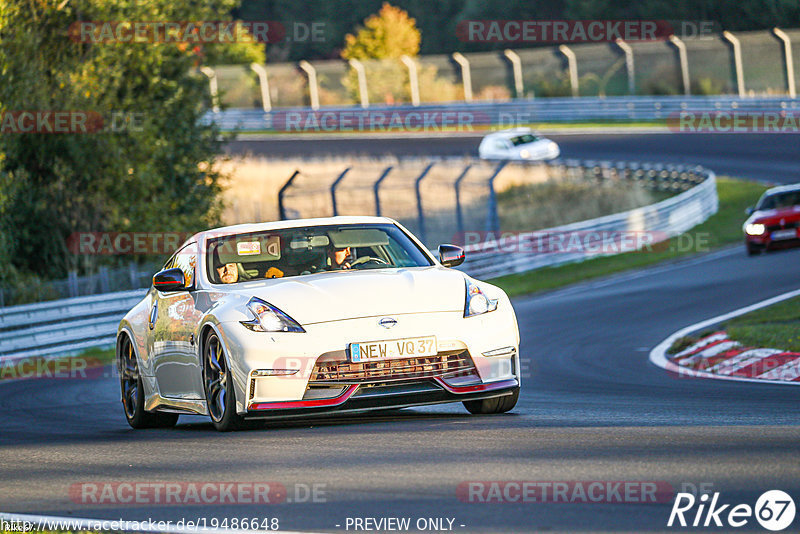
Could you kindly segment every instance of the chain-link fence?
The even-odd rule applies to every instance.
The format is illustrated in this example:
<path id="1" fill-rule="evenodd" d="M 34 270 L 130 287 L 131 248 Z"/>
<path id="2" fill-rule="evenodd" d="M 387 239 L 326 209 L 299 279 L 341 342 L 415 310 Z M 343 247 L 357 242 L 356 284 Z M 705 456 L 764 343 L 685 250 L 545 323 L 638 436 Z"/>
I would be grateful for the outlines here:
<path id="1" fill-rule="evenodd" d="M 701 95 L 737 94 L 748 95 L 789 95 L 800 78 L 800 64 L 791 52 L 800 42 L 800 30 L 784 30 L 728 33 L 690 38 L 624 43 L 582 44 L 467 54 L 435 55 L 386 60 L 369 60 L 350 62 L 339 60 L 267 64 L 265 77 L 259 78 L 249 67 L 215 66 L 221 103 L 231 108 L 244 109 L 262 107 L 265 93 L 269 99 L 265 107 L 276 107 L 417 104 L 458 101 L 504 101 L 516 98 L 571 96 L 676 95 L 688 94 Z M 792 71 L 796 82 L 792 85 L 788 78 Z"/>

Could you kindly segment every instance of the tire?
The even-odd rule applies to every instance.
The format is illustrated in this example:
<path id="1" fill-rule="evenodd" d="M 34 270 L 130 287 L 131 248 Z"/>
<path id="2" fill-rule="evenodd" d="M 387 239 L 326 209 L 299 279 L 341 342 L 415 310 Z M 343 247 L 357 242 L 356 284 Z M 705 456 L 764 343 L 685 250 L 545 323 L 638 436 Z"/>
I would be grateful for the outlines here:
<path id="1" fill-rule="evenodd" d="M 514 408 L 518 400 L 519 396 L 520 388 L 516 388 L 511 395 L 479 400 L 465 401 L 462 402 L 466 409 L 473 414 L 496 414 L 508 412 Z"/>
<path id="2" fill-rule="evenodd" d="M 119 366 L 120 383 L 123 409 L 128 424 L 134 429 L 153 428 L 169 428 L 175 426 L 179 418 L 179 414 L 144 411 L 144 394 L 142 380 L 138 370 L 138 362 L 129 337 L 125 335 L 122 343 L 118 362 Z"/>
<path id="3" fill-rule="evenodd" d="M 753 246 L 747 243 L 746 247 L 748 256 L 755 256 L 760 254 L 762 250 L 758 247 Z"/>
<path id="4" fill-rule="evenodd" d="M 232 376 L 223 347 L 216 333 L 212 332 L 206 338 L 203 347 L 203 381 L 208 411 L 214 427 L 219 431 L 225 432 L 244 428 L 244 419 L 236 413 L 236 402 Z"/>

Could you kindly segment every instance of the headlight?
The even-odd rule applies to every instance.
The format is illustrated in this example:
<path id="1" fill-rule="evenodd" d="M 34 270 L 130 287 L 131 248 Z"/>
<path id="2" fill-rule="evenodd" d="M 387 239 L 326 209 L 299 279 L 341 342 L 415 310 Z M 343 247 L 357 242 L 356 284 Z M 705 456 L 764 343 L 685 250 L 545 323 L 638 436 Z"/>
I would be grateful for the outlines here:
<path id="1" fill-rule="evenodd" d="M 488 299 L 478 286 L 466 280 L 466 299 L 464 317 L 470 317 L 490 312 L 496 310 L 498 305 L 498 301 Z"/>
<path id="2" fill-rule="evenodd" d="M 551 152 L 554 152 L 558 150 L 558 146 L 557 143 L 551 141 L 549 144 L 549 148 Z"/>
<path id="3" fill-rule="evenodd" d="M 244 326 L 254 331 L 267 332 L 293 332 L 302 333 L 306 331 L 294 320 L 279 309 L 256 297 L 252 297 L 246 306 L 255 319 L 248 321 L 240 321 Z"/>
<path id="4" fill-rule="evenodd" d="M 531 155 L 530 151 L 526 149 L 522 149 L 519 154 L 521 158 L 525 158 L 526 159 L 531 157 Z"/>
<path id="5" fill-rule="evenodd" d="M 764 224 L 756 223 L 754 224 L 747 224 L 745 228 L 745 232 L 749 235 L 760 235 L 764 234 L 766 229 Z"/>

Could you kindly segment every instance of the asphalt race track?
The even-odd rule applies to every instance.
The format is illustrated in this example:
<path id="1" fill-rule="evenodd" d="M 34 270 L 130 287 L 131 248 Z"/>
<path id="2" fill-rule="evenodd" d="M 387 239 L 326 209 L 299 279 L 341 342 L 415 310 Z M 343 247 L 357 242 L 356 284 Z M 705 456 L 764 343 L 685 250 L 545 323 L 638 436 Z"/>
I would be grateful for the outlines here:
<path id="1" fill-rule="evenodd" d="M 459 501 L 456 488 L 465 481 L 647 481 L 667 483 L 675 490 L 701 486 L 721 493 L 721 503 L 754 505 L 759 494 L 775 488 L 800 498 L 800 387 L 690 379 L 672 376 L 648 362 L 648 351 L 673 331 L 695 322 L 800 287 L 800 249 L 747 258 L 741 246 L 702 256 L 514 301 L 522 335 L 523 391 L 515 411 L 503 416 L 471 416 L 459 405 L 403 410 L 375 415 L 279 425 L 232 434 L 217 434 L 203 418 L 183 416 L 177 429 L 132 431 L 125 422 L 114 377 L 68 380 L 29 380 L 0 384 L 0 507 L 2 511 L 130 520 L 279 517 L 281 529 L 324 531 L 344 529 L 348 518 L 385 517 L 452 518 L 454 531 L 474 532 L 691 530 L 665 527 L 672 503 L 547 503 L 489 504 Z M 69 492 L 77 483 L 140 482 L 262 482 L 283 484 L 296 502 L 295 488 L 315 485 L 324 492 L 316 503 L 297 502 L 263 505 L 88 504 Z M 731 170 L 706 163 L 719 172 L 762 177 L 774 166 L 797 165 L 797 154 L 751 156 L 740 168 L 736 161 L 748 158 L 749 145 L 730 161 Z M 721 163 L 736 136 L 719 136 L 720 146 L 708 147 L 708 157 Z M 777 154 L 788 146 L 790 136 L 771 136 L 768 143 Z M 636 159 L 647 151 L 630 141 L 625 159 Z M 762 529 L 752 517 L 744 530 Z"/>
<path id="2" fill-rule="evenodd" d="M 720 175 L 728 174 L 746 178 L 779 183 L 790 183 L 800 181 L 800 167 L 798 163 L 798 147 L 800 143 L 800 134 L 704 134 L 646 133 L 624 134 L 617 133 L 559 134 L 547 134 L 560 145 L 562 158 L 700 164 L 712 169 Z M 350 154 L 373 156 L 392 154 L 402 156 L 476 156 L 481 134 L 455 134 L 421 138 L 417 136 L 397 137 L 391 136 L 375 138 L 340 136 L 317 137 L 307 141 L 298 141 L 298 137 L 282 138 L 274 136 L 252 140 L 235 141 L 227 147 L 230 153 L 247 153 L 275 157 L 307 156 L 312 149 L 314 156 Z"/>

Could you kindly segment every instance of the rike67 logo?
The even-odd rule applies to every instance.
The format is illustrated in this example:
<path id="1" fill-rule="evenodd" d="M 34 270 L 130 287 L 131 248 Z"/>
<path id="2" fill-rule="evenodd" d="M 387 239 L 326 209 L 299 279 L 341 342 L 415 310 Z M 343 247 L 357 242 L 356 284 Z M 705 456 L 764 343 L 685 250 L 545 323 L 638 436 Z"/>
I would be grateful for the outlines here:
<path id="1" fill-rule="evenodd" d="M 796 511 L 793 499 L 786 493 L 780 490 L 770 490 L 762 494 L 757 500 L 754 507 L 744 503 L 733 505 L 728 503 L 724 504 L 720 502 L 720 492 L 715 492 L 710 496 L 706 494 L 701 495 L 697 498 L 691 493 L 677 493 L 667 524 L 668 527 L 678 526 L 685 527 L 707 527 L 712 526 L 721 527 L 726 526 L 736 528 L 745 526 L 755 517 L 756 521 L 764 528 L 771 531 L 780 531 L 786 529 L 793 523 Z"/>

